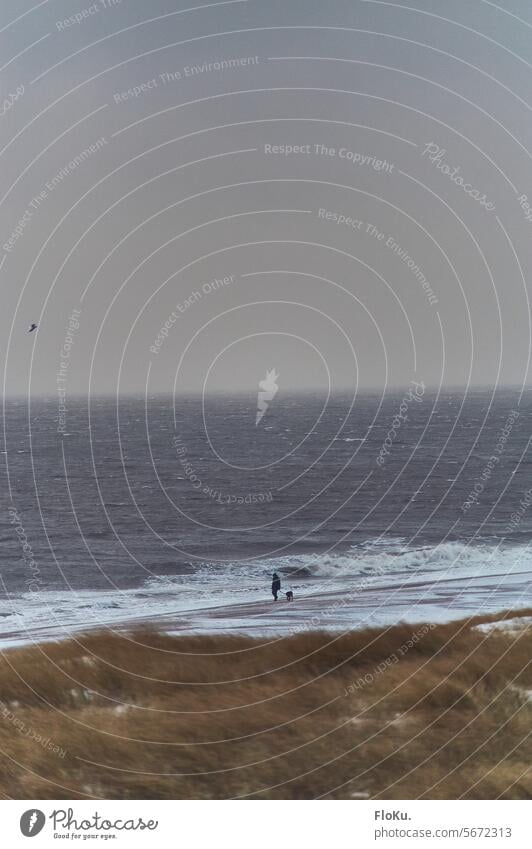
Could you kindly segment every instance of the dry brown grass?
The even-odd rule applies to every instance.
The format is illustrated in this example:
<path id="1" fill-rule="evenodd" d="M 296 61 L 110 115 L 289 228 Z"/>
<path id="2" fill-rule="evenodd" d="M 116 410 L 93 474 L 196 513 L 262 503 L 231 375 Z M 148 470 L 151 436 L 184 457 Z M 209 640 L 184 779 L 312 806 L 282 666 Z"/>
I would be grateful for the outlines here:
<path id="1" fill-rule="evenodd" d="M 305 799 L 323 796 L 330 798 L 532 798 L 531 702 L 526 691 L 532 689 L 532 627 L 513 633 L 495 631 L 487 635 L 471 628 L 491 617 L 433 627 L 402 656 L 399 650 L 421 627 L 404 624 L 385 630 L 356 631 L 341 637 L 324 633 L 307 633 L 268 643 L 237 636 L 170 637 L 145 630 L 126 635 L 90 634 L 71 641 L 8 651 L 0 660 L 0 747 L 3 753 L 0 793 L 7 798 L 232 798 L 236 797 Z M 357 688 L 355 682 L 367 674 L 369 683 Z M 388 666 L 381 674 L 375 670 L 388 659 Z M 64 756 L 49 749 L 54 745 L 64 750 Z"/>

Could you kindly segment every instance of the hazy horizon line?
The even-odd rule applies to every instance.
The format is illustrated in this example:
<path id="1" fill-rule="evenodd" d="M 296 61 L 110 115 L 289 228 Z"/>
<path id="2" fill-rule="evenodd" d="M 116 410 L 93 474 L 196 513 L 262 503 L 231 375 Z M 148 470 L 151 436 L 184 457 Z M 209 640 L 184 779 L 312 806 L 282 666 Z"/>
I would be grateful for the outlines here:
<path id="1" fill-rule="evenodd" d="M 65 399 L 79 400 L 93 398 L 112 399 L 121 398 L 150 399 L 160 397 L 186 397 L 190 398 L 215 397 L 240 397 L 257 393 L 257 386 L 247 389 L 232 390 L 216 389 L 205 393 L 192 390 L 186 390 L 175 392 L 161 390 L 147 394 L 129 390 L 115 392 L 100 390 L 89 394 L 76 392 L 68 393 Z M 426 392 L 448 391 L 490 391 L 494 392 L 502 390 L 523 392 L 532 389 L 532 385 L 526 386 L 510 383 L 502 383 L 495 386 L 491 384 L 423 384 Z M 350 395 L 400 393 L 408 387 L 415 380 L 402 384 L 393 384 L 384 388 L 375 386 L 365 386 L 357 389 L 354 394 L 351 387 L 340 387 L 330 393 L 330 397 Z M 3 401 L 18 400 L 52 400 L 57 399 L 57 394 L 53 392 L 39 392 L 27 394 L 17 393 L 7 393 L 3 396 Z M 281 390 L 278 395 L 307 396 L 324 394 L 319 388 L 305 387 L 306 388 L 288 386 Z M 416 383 L 422 384 L 423 380 Z"/>

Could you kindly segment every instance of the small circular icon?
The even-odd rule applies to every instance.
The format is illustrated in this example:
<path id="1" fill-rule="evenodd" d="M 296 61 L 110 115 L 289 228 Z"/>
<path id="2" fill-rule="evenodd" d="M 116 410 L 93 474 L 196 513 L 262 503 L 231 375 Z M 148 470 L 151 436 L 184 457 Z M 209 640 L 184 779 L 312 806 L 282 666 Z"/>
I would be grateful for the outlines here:
<path id="1" fill-rule="evenodd" d="M 46 818 L 44 813 L 37 809 L 31 809 L 24 812 L 20 820 L 20 828 L 23 835 L 27 837 L 33 837 L 40 833 L 45 824 Z"/>

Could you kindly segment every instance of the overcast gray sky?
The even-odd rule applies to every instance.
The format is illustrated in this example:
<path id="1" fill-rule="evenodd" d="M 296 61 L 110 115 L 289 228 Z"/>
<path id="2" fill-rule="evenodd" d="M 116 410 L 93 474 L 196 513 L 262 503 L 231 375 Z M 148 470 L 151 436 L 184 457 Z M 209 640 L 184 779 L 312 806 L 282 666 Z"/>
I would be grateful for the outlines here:
<path id="1" fill-rule="evenodd" d="M 282 387 L 343 389 L 404 385 L 414 378 L 429 384 L 527 384 L 530 343 L 529 279 L 532 224 L 531 112 L 532 13 L 525 0 L 495 4 L 476 0 L 413 0 L 408 4 L 349 1 L 262 0 L 191 5 L 170 0 L 77 2 L 6 0 L 0 10 L 2 77 L 0 201 L 2 310 L 0 319 L 6 393 L 56 393 L 60 373 L 67 394 L 92 392 L 239 391 L 254 387 L 269 368 L 277 368 Z M 38 332 L 27 335 L 29 322 L 39 322 Z"/>

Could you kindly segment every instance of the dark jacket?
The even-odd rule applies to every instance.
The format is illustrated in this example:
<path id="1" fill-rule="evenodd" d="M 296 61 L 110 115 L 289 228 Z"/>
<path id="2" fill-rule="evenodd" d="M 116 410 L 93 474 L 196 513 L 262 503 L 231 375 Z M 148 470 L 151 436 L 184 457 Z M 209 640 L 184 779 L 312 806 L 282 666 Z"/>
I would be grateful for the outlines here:
<path id="1" fill-rule="evenodd" d="M 281 588 L 281 581 L 277 573 L 274 573 L 272 583 L 272 593 L 279 592 Z"/>

